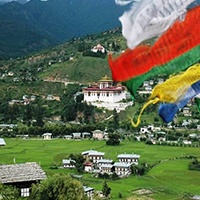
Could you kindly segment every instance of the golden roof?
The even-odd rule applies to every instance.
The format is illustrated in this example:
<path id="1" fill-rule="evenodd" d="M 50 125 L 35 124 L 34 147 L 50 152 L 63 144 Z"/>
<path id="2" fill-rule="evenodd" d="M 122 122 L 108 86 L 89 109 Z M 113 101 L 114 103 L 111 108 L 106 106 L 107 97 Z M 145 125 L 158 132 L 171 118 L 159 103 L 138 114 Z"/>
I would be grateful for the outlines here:
<path id="1" fill-rule="evenodd" d="M 109 77 L 106 75 L 105 76 L 101 78 L 100 82 L 106 82 L 104 81 L 109 82 L 113 82 L 113 80 Z"/>

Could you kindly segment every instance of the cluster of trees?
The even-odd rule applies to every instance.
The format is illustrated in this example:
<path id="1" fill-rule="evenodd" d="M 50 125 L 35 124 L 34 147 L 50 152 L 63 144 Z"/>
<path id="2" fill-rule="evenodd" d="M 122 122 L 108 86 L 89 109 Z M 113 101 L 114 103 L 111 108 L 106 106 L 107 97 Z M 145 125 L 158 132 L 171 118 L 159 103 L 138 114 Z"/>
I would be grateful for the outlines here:
<path id="1" fill-rule="evenodd" d="M 189 168 L 188 166 L 189 170 L 195 170 L 200 171 L 200 161 L 196 158 L 195 157 L 192 161 L 192 162 L 189 163 Z"/>
<path id="2" fill-rule="evenodd" d="M 44 180 L 39 183 L 35 184 L 32 185 L 31 190 L 30 196 L 26 199 L 33 200 L 84 200 L 88 200 L 88 198 L 84 191 L 84 189 L 82 183 L 68 175 L 62 174 L 56 174 L 54 175 L 47 178 L 49 179 Z M 20 197 L 20 193 L 18 189 L 16 187 L 0 184 L 0 198 L 3 200 L 16 199 L 20 200 L 25 198 Z M 111 192 L 111 188 L 108 185 L 106 180 L 104 180 L 102 187 L 102 192 L 105 198 L 109 197 Z M 94 199 L 98 199 L 98 196 L 97 198 Z"/>

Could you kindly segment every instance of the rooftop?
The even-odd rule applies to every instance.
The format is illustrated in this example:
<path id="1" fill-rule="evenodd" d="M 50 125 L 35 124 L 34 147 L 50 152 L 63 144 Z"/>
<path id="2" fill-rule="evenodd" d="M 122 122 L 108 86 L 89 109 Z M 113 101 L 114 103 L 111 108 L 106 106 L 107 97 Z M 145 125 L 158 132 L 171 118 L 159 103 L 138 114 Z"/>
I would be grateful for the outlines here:
<path id="1" fill-rule="evenodd" d="M 10 183 L 23 182 L 34 181 L 43 180 L 47 178 L 45 173 L 42 169 L 38 164 L 34 162 L 29 162 L 31 163 L 16 164 L 4 165 L 0 165 L 0 183 Z"/>

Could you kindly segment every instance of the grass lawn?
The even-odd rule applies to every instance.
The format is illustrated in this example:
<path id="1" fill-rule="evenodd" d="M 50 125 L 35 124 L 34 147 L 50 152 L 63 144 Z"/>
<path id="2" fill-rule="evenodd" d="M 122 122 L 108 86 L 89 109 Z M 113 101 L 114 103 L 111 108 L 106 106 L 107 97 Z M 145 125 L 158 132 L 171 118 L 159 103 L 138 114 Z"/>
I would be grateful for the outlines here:
<path id="1" fill-rule="evenodd" d="M 76 173 L 76 171 L 63 169 L 53 170 L 49 168 L 52 163 L 61 164 L 62 158 L 67 158 L 70 153 L 77 154 L 87 150 L 94 149 L 105 153 L 105 158 L 112 159 L 117 162 L 117 155 L 123 153 L 135 153 L 141 155 L 139 162 L 145 162 L 152 164 L 160 162 L 160 163 L 150 170 L 146 175 L 141 177 L 135 176 L 131 176 L 127 178 L 114 181 L 107 181 L 112 190 L 112 199 L 119 199 L 119 192 L 121 193 L 124 199 L 133 196 L 133 191 L 140 189 L 150 189 L 153 193 L 149 197 L 160 200 L 177 199 L 184 199 L 184 195 L 189 193 L 193 195 L 200 195 L 200 172 L 196 171 L 188 171 L 188 164 L 190 160 L 181 157 L 192 155 L 200 157 L 199 148 L 189 147 L 178 147 L 146 145 L 140 142 L 134 142 L 126 141 L 122 142 L 120 146 L 112 147 L 114 146 L 106 146 L 104 141 L 96 141 L 90 140 L 78 141 L 58 139 L 49 141 L 39 140 L 5 139 L 7 145 L 4 147 L 0 147 L 0 164 L 12 164 L 15 157 L 16 163 L 29 162 L 38 162 L 48 175 L 49 176 L 55 173 Z M 102 190 L 102 185 L 104 180 L 95 178 L 90 174 L 84 174 L 82 181 L 89 186 L 93 187 L 97 190 Z"/>

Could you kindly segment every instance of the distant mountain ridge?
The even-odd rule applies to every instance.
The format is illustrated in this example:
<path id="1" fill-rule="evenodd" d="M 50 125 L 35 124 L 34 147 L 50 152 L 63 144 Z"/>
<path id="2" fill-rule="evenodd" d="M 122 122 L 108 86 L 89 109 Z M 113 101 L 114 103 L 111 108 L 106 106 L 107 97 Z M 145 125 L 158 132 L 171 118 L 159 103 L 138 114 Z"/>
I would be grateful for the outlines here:
<path id="1" fill-rule="evenodd" d="M 51 0 L 45 1 L 35 0 L 31 0 L 26 3 L 22 3 L 26 0 L 19 0 L 20 2 L 12 2 L 6 3 L 0 6 L 0 39 L 0 58 L 22 56 L 32 52 L 40 50 L 63 42 L 75 37 L 79 37 L 94 33 L 98 33 L 120 26 L 118 18 L 123 12 L 125 8 L 116 5 L 114 0 Z"/>

